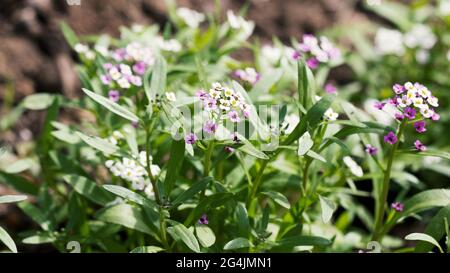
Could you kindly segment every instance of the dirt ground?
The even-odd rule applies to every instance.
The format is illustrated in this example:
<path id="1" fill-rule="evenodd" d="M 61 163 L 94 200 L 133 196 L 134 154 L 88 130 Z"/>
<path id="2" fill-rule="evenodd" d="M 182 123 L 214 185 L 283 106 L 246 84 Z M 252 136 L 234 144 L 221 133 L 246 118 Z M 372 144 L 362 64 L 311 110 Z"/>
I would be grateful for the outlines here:
<path id="1" fill-rule="evenodd" d="M 98 0 L 94 1 L 80 0 L 81 5 L 68 6 L 70 0 L 2 0 L 0 4 L 0 102 L 3 98 L 7 87 L 15 89 L 14 99 L 16 102 L 26 95 L 37 92 L 60 92 L 72 97 L 80 93 L 80 86 L 73 67 L 73 59 L 59 29 L 59 21 L 64 20 L 80 35 L 104 33 L 117 34 L 119 26 L 124 25 L 155 23 L 162 25 L 167 21 L 166 8 L 163 0 Z M 291 37 L 299 37 L 304 33 L 311 33 L 337 23 L 365 19 L 365 14 L 360 11 L 360 0 L 250 0 L 248 17 L 256 23 L 256 34 L 259 38 L 268 40 L 275 35 L 286 41 Z M 206 12 L 212 12 L 214 8 L 214 0 L 177 0 L 178 4 Z M 245 1 L 239 0 L 221 0 L 224 10 L 231 9 L 238 10 Z"/>

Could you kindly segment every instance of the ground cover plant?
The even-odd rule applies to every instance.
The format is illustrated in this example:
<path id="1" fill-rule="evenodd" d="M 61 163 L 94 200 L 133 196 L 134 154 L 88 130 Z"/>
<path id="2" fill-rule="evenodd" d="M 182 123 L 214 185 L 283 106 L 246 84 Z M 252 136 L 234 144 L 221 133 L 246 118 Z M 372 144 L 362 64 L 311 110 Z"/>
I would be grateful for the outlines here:
<path id="1" fill-rule="evenodd" d="M 450 24 L 449 1 L 441 1 L 437 4 L 421 1 L 411 6 L 394 2 L 366 4 L 368 8 L 392 21 L 390 29 L 373 22 L 365 28 L 337 26 L 318 34 L 306 34 L 283 43 L 276 36 L 270 44 L 252 38 L 255 24 L 245 18 L 246 6 L 238 13 L 227 11 L 221 18 L 220 1 L 216 1 L 216 14 L 204 14 L 167 1 L 170 20 L 161 30 L 157 25 L 122 27 L 120 38 L 106 35 L 79 37 L 63 22 L 61 28 L 78 61 L 77 69 L 84 95 L 75 99 L 47 93 L 30 95 L 1 118 L 0 128 L 5 131 L 26 111 L 46 111 L 42 132 L 18 158 L 19 148 L 1 147 L 0 182 L 19 193 L 15 196 L 0 196 L 0 203 L 14 202 L 35 224 L 17 234 L 9 234 L 0 226 L 0 239 L 9 251 L 17 252 L 16 240 L 21 246 L 46 244 L 58 251 L 155 253 L 162 252 L 364 252 L 374 245 L 381 252 L 449 252 L 450 191 L 447 180 L 450 174 L 447 129 L 450 113 L 447 106 L 449 100 Z M 354 78 L 349 82 L 336 82 L 332 72 L 343 65 L 352 70 Z M 246 51 L 251 58 L 239 59 L 239 51 Z M 63 115 L 72 117 L 63 121 Z"/>

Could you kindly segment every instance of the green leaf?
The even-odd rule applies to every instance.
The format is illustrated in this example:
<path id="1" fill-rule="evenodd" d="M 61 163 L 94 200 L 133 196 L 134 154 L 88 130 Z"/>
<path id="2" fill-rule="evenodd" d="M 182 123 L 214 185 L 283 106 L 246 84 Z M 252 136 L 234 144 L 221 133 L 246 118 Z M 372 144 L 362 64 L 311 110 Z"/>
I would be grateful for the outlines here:
<path id="1" fill-rule="evenodd" d="M 310 149 L 307 153 L 308 156 L 312 158 L 320 161 L 325 163 L 327 162 L 326 159 L 319 154 L 311 150 Z"/>
<path id="2" fill-rule="evenodd" d="M 2 170 L 5 171 L 7 173 L 13 174 L 20 173 L 31 168 L 33 164 L 33 162 L 32 160 L 27 158 L 28 159 L 21 159 L 14 162 L 10 164 L 5 168 Z"/>
<path id="3" fill-rule="evenodd" d="M 52 243 L 56 241 L 56 238 L 53 236 L 49 234 L 42 233 L 42 234 L 33 235 L 26 238 L 22 240 L 22 243 L 27 244 L 37 245 L 40 244 Z"/>
<path id="4" fill-rule="evenodd" d="M 188 248 L 197 253 L 201 252 L 200 251 L 200 247 L 198 242 L 192 231 L 188 229 L 182 224 L 172 220 L 167 220 L 167 222 L 172 226 L 168 228 L 169 233 L 173 233 L 175 238 L 174 239 L 177 237 L 183 241 L 186 245 Z"/>
<path id="5" fill-rule="evenodd" d="M 97 218 L 102 221 L 119 225 L 142 232 L 148 234 L 153 235 L 152 231 L 149 228 L 146 219 L 145 215 L 141 209 L 137 207 L 132 206 L 128 204 L 120 204 L 106 209 L 100 212 Z"/>
<path id="6" fill-rule="evenodd" d="M 110 111 L 132 122 L 137 122 L 140 120 L 139 119 L 136 115 L 125 108 L 113 102 L 109 99 L 95 93 L 84 88 L 82 88 L 83 92 L 87 94 L 92 99 L 106 108 Z"/>
<path id="7" fill-rule="evenodd" d="M 215 243 L 216 239 L 214 232 L 206 225 L 196 224 L 195 227 L 196 234 L 199 242 L 203 247 L 209 247 L 213 245 Z"/>
<path id="8" fill-rule="evenodd" d="M 266 154 L 255 147 L 251 142 L 244 138 L 239 138 L 242 142 L 245 145 L 240 146 L 238 149 L 243 152 L 247 154 L 261 159 L 268 160 L 269 158 Z"/>
<path id="9" fill-rule="evenodd" d="M 417 240 L 427 242 L 432 244 L 437 247 L 440 251 L 442 253 L 444 253 L 442 248 L 436 240 L 432 237 L 427 234 L 421 233 L 411 233 L 404 238 L 407 240 Z"/>
<path id="10" fill-rule="evenodd" d="M 55 96 L 50 94 L 44 93 L 37 93 L 39 94 L 35 94 L 27 96 L 23 101 L 23 105 L 26 109 L 33 110 L 43 110 L 48 108 L 53 102 L 55 98 Z"/>
<path id="11" fill-rule="evenodd" d="M 444 218 L 450 219 L 450 205 L 439 210 L 439 212 L 429 221 L 424 233 L 432 237 L 438 242 L 446 233 L 446 226 L 448 226 Z M 431 251 L 433 247 L 433 245 L 429 243 L 425 242 L 418 242 L 415 248 L 415 252 L 420 253 L 425 253 Z"/>
<path id="12" fill-rule="evenodd" d="M 141 246 L 132 250 L 130 253 L 157 253 L 163 251 L 164 251 L 164 249 L 156 246 Z"/>
<path id="13" fill-rule="evenodd" d="M 450 205 L 450 190 L 444 189 L 433 189 L 431 190 L 424 191 L 415 195 L 409 199 L 404 203 L 404 211 L 399 215 L 404 216 L 408 216 L 414 213 L 417 213 L 424 210 L 434 207 L 444 207 Z"/>
<path id="14" fill-rule="evenodd" d="M 439 150 L 427 149 L 426 151 L 420 152 L 414 149 L 410 150 L 400 150 L 396 151 L 399 153 L 403 153 L 416 155 L 423 156 L 430 156 L 439 157 L 448 160 L 450 160 L 450 153 L 443 151 Z"/>
<path id="15" fill-rule="evenodd" d="M 268 191 L 270 192 L 261 192 L 261 194 L 265 195 L 271 198 L 275 202 L 283 207 L 287 209 L 290 209 L 290 204 L 287 198 L 282 194 L 278 192 L 272 191 Z"/>
<path id="16" fill-rule="evenodd" d="M 45 216 L 45 215 L 40 209 L 28 202 L 22 202 L 17 205 L 28 217 L 29 217 L 35 222 L 39 224 L 43 230 L 47 231 L 51 231 L 54 230 L 54 223 Z"/>
<path id="17" fill-rule="evenodd" d="M 243 248 L 253 247 L 253 245 L 249 240 L 245 238 L 240 237 L 230 241 L 225 245 L 223 249 L 226 250 L 231 250 Z"/>
<path id="18" fill-rule="evenodd" d="M 320 195 L 319 195 L 321 211 L 322 220 L 324 223 L 328 223 L 331 219 L 333 214 L 337 207 L 335 203 L 331 200 L 327 198 Z"/>
<path id="19" fill-rule="evenodd" d="M 184 224 L 188 226 L 199 219 L 201 215 L 208 211 L 209 209 L 214 208 L 221 206 L 233 198 L 234 194 L 227 192 L 221 192 L 206 197 L 193 209 L 186 220 Z"/>
<path id="20" fill-rule="evenodd" d="M 71 47 L 74 47 L 79 41 L 77 36 L 67 23 L 61 21 L 60 28 L 65 38 Z"/>
<path id="21" fill-rule="evenodd" d="M 311 138 L 311 135 L 308 133 L 310 132 L 306 132 L 299 138 L 298 143 L 298 149 L 297 153 L 299 156 L 303 156 L 313 147 L 314 143 Z"/>
<path id="22" fill-rule="evenodd" d="M 152 73 L 151 76 L 151 83 L 149 87 L 145 88 L 145 86 L 144 86 L 147 97 L 150 102 L 155 101 L 156 95 L 157 94 L 162 95 L 165 91 L 166 86 L 167 68 L 167 64 L 165 60 L 162 56 L 158 56 L 153 67 Z M 145 79 L 148 80 L 148 78 Z"/>
<path id="23" fill-rule="evenodd" d="M 153 200 L 148 199 L 145 197 L 128 189 L 121 186 L 115 185 L 103 185 L 103 188 L 112 193 L 127 200 L 131 201 L 140 205 L 149 207 L 156 210 L 156 202 L 155 204 Z"/>
<path id="24" fill-rule="evenodd" d="M 91 201 L 97 204 L 104 206 L 113 201 L 114 199 L 112 195 L 108 192 L 99 186 L 94 182 L 85 177 L 76 175 L 63 175 L 63 180 L 74 188 L 74 190 Z"/>
<path id="25" fill-rule="evenodd" d="M 237 221 L 239 228 L 239 234 L 242 236 L 247 236 L 250 231 L 250 225 L 248 217 L 248 213 L 245 207 L 242 203 L 237 203 L 236 210 Z"/>
<path id="26" fill-rule="evenodd" d="M 19 202 L 27 199 L 27 196 L 23 195 L 3 195 L 5 196 L 0 196 L 0 204 L 5 203 L 10 203 Z"/>
<path id="27" fill-rule="evenodd" d="M 95 149 L 100 151 L 106 155 L 110 155 L 116 153 L 118 149 L 118 147 L 109 142 L 108 141 L 98 137 L 94 136 L 88 136 L 80 132 L 77 132 L 77 135 L 87 144 Z"/>
<path id="28" fill-rule="evenodd" d="M 301 236 L 296 236 L 285 238 L 282 239 L 276 242 L 277 247 L 278 246 L 285 247 L 306 246 L 327 246 L 331 244 L 331 241 L 327 239 L 322 237 L 312 236 L 303 236 L 299 235 Z"/>
<path id="29" fill-rule="evenodd" d="M 188 189 L 182 193 L 172 202 L 172 206 L 175 207 L 192 198 L 199 192 L 203 191 L 212 180 L 211 176 L 206 178 L 196 183 L 195 183 Z"/>
<path id="30" fill-rule="evenodd" d="M 169 195 L 176 182 L 176 180 L 181 169 L 184 159 L 185 147 L 185 143 L 184 138 L 180 140 L 173 140 L 172 142 L 169 161 L 168 164 L 166 176 L 164 182 L 164 188 L 167 195 Z"/>
<path id="31" fill-rule="evenodd" d="M 32 195 L 36 195 L 38 191 L 38 186 L 31 183 L 31 182 L 24 178 L 18 175 L 5 173 L 5 172 L 0 171 L 0 182 L 13 188 L 19 192 L 26 194 Z"/>
<path id="32" fill-rule="evenodd" d="M 298 91 L 299 102 L 306 110 L 308 107 L 308 101 L 309 95 L 308 91 L 309 87 L 309 82 L 308 78 L 307 69 L 308 69 L 305 63 L 303 58 L 300 58 L 297 64 L 298 73 L 297 77 L 298 81 L 297 91 Z"/>
<path id="33" fill-rule="evenodd" d="M 13 240 L 7 232 L 0 226 L 0 241 L 2 241 L 13 253 L 17 253 L 17 248 Z"/>

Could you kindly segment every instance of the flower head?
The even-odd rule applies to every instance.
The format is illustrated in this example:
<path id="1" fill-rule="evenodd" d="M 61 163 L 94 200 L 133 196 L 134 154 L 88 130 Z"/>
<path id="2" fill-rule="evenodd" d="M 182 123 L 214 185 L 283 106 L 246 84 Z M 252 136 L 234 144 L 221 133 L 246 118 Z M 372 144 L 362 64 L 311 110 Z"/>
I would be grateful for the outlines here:
<path id="1" fill-rule="evenodd" d="M 331 83 L 327 83 L 325 87 L 325 92 L 331 94 L 335 94 L 337 92 L 337 88 L 332 84 Z"/>
<path id="2" fill-rule="evenodd" d="M 108 92 L 108 96 L 111 101 L 116 102 L 119 100 L 120 96 L 120 95 L 119 91 L 115 90 L 111 90 Z"/>
<path id="3" fill-rule="evenodd" d="M 374 105 L 374 107 L 378 109 L 379 110 L 383 110 L 383 109 L 386 104 L 385 102 L 375 102 Z"/>
<path id="4" fill-rule="evenodd" d="M 394 92 L 398 95 L 403 93 L 406 90 L 405 87 L 399 84 L 395 84 L 393 87 Z"/>
<path id="5" fill-rule="evenodd" d="M 217 129 L 217 124 L 213 122 L 215 121 L 213 121 L 209 120 L 205 122 L 203 129 L 206 133 L 210 134 L 214 134 L 215 133 Z"/>
<path id="6" fill-rule="evenodd" d="M 339 114 L 335 112 L 334 112 L 332 108 L 328 108 L 324 114 L 325 119 L 326 119 L 330 121 L 334 121 L 338 118 Z"/>
<path id="7" fill-rule="evenodd" d="M 391 204 L 392 209 L 393 209 L 398 212 L 402 212 L 404 208 L 404 204 L 399 202 L 395 202 Z"/>
<path id="8" fill-rule="evenodd" d="M 410 107 L 407 107 L 404 109 L 404 113 L 405 117 L 411 120 L 415 118 L 416 114 L 416 110 L 415 109 Z"/>
<path id="9" fill-rule="evenodd" d="M 232 112 L 231 110 L 228 114 L 229 119 L 233 122 L 237 123 L 240 122 L 240 118 L 238 112 L 234 110 Z"/>
<path id="10" fill-rule="evenodd" d="M 319 62 L 317 58 L 313 57 L 311 58 L 309 58 L 306 62 L 307 66 L 311 69 L 313 69 L 313 70 L 318 68 L 319 64 Z"/>
<path id="11" fill-rule="evenodd" d="M 396 112 L 394 115 L 395 119 L 400 120 L 398 121 L 402 121 L 405 117 L 404 114 Z"/>
<path id="12" fill-rule="evenodd" d="M 426 127 L 426 125 L 425 121 L 417 121 L 419 122 L 415 122 L 414 125 L 415 130 L 419 133 L 424 133 L 426 130 L 425 125 Z"/>
<path id="13" fill-rule="evenodd" d="M 414 143 L 414 145 L 416 149 L 416 150 L 422 152 L 427 150 L 425 149 L 427 149 L 425 145 L 420 142 L 420 140 L 416 140 Z"/>
<path id="14" fill-rule="evenodd" d="M 208 219 L 206 214 L 203 214 L 200 218 L 198 222 L 199 224 L 204 225 L 208 225 L 209 223 Z"/>
<path id="15" fill-rule="evenodd" d="M 185 140 L 186 144 L 191 144 L 191 145 L 195 143 L 197 139 L 196 135 L 192 133 L 190 133 L 185 136 Z"/>
<path id="16" fill-rule="evenodd" d="M 367 153 L 373 156 L 374 155 L 378 152 L 378 149 L 375 147 L 369 144 L 368 143 L 365 147 L 365 149 L 366 153 Z"/>
<path id="17" fill-rule="evenodd" d="M 384 142 L 391 145 L 395 144 L 398 140 L 397 136 L 391 131 L 386 135 L 384 137 Z"/>

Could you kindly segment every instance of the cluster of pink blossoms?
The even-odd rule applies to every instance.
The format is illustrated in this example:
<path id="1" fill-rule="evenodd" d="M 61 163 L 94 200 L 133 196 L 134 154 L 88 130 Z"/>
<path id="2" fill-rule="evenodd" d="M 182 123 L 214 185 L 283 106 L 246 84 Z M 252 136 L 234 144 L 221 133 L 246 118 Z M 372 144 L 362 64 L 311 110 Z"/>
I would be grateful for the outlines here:
<path id="1" fill-rule="evenodd" d="M 109 53 L 110 58 L 111 56 L 110 62 L 105 63 L 103 67 L 106 73 L 100 76 L 102 83 L 110 88 L 108 95 L 111 100 L 115 102 L 119 101 L 120 95 L 119 90 L 127 90 L 134 87 L 142 87 L 142 77 L 145 73 L 148 67 L 154 64 L 155 60 L 153 52 L 151 48 L 146 47 L 139 43 L 131 43 L 124 48 L 119 48 Z"/>
<path id="2" fill-rule="evenodd" d="M 298 60 L 302 55 L 306 55 L 306 63 L 310 69 L 316 69 L 320 63 L 328 63 L 332 61 L 338 60 L 341 56 L 341 51 L 327 38 L 322 35 L 319 39 L 313 35 L 309 34 L 305 34 L 302 41 L 299 45 L 298 48 L 291 53 L 293 59 Z"/>
<path id="3" fill-rule="evenodd" d="M 382 110 L 387 102 L 397 108 L 398 112 L 395 113 L 395 118 L 400 121 L 405 119 L 410 120 L 413 122 L 415 130 L 420 134 L 426 131 L 426 120 L 438 121 L 440 117 L 436 110 L 439 105 L 438 100 L 427 87 L 418 83 L 407 82 L 403 85 L 397 84 L 393 85 L 393 91 L 397 94 L 386 102 L 378 102 L 374 105 L 377 109 Z M 398 138 L 394 132 L 390 132 L 384 136 L 384 142 L 391 145 L 395 144 L 398 140 Z M 426 147 L 420 140 L 417 140 L 413 143 L 417 151 L 425 151 Z"/>
<path id="4" fill-rule="evenodd" d="M 239 69 L 235 71 L 233 73 L 235 77 L 242 81 L 250 83 L 252 85 L 256 84 L 260 79 L 261 77 L 260 73 L 257 72 L 254 68 L 248 67 L 244 69 Z"/>

